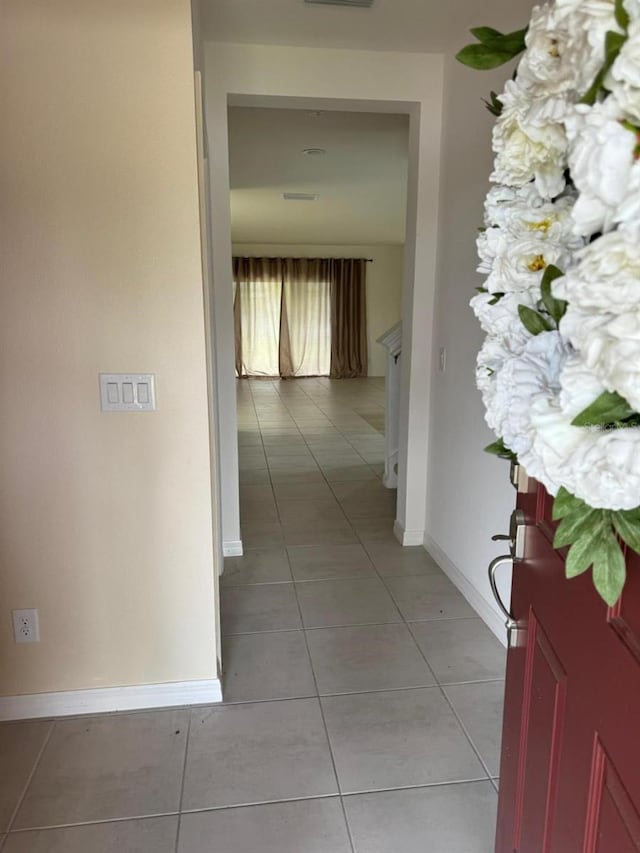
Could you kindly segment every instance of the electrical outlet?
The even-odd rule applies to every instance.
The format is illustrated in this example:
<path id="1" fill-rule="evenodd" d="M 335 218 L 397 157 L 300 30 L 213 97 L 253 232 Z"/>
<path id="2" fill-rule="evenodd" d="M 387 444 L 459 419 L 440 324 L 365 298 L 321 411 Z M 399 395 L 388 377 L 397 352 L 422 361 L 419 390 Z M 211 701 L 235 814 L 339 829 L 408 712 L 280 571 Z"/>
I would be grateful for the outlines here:
<path id="1" fill-rule="evenodd" d="M 40 641 L 39 630 L 38 613 L 37 609 L 12 610 L 14 637 L 16 643 L 34 643 Z"/>

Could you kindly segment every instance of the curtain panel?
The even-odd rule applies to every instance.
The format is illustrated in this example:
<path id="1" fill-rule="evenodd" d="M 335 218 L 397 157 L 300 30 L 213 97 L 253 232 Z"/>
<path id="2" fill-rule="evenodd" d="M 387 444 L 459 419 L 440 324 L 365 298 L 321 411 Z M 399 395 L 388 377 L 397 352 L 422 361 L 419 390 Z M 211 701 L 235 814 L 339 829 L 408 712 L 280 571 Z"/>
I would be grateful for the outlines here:
<path id="1" fill-rule="evenodd" d="M 349 378 L 367 375 L 365 261 L 359 259 L 263 258 L 233 257 L 234 296 L 234 319 L 236 350 L 236 371 L 239 376 L 277 376 L 284 377 L 329 375 L 334 378 Z"/>

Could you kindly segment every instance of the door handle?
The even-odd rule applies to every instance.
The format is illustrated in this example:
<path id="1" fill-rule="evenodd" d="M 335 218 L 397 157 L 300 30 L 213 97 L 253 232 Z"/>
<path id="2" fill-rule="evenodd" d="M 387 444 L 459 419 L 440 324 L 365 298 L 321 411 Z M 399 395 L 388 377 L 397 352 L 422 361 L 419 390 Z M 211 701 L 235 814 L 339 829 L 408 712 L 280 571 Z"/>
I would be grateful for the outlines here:
<path id="1" fill-rule="evenodd" d="M 489 565 L 488 571 L 490 584 L 493 595 L 496 602 L 505 619 L 505 626 L 508 632 L 518 626 L 517 623 L 503 602 L 498 589 L 496 579 L 496 571 L 504 564 L 513 562 L 513 556 L 510 554 L 494 558 Z"/>
<path id="2" fill-rule="evenodd" d="M 503 564 L 510 563 L 515 565 L 514 554 L 500 556 L 493 559 L 489 565 L 488 572 L 490 585 L 494 598 L 499 609 L 505 618 L 505 626 L 507 633 L 507 642 L 508 648 L 515 648 L 524 644 L 526 636 L 526 629 L 518 624 L 517 620 L 512 615 L 503 602 L 497 587 L 496 574 L 498 570 Z"/>

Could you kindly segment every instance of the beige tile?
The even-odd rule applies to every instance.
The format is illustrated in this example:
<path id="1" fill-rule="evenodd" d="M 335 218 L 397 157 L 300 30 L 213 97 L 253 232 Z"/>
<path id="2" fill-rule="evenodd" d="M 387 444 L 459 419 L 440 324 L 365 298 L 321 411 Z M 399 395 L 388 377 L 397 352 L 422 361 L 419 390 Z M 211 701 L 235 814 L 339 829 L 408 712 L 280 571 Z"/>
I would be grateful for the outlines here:
<path id="1" fill-rule="evenodd" d="M 316 546 L 327 546 L 351 544 L 358 544 L 358 539 L 351 527 L 342 527 L 335 529 L 318 529 L 311 527 L 306 529 L 287 529 L 284 533 L 284 541 L 287 547 L 292 547 L 303 546 L 307 547 Z"/>
<path id="2" fill-rule="evenodd" d="M 52 724 L 47 721 L 4 723 L 0 725 L 0 833 L 7 829 L 12 816 L 47 736 Z"/>
<path id="3" fill-rule="evenodd" d="M 405 625 L 401 624 L 379 625 L 307 630 L 307 638 L 320 693 L 326 694 L 393 689 L 434 685 L 435 680 Z"/>
<path id="4" fill-rule="evenodd" d="M 183 807 L 186 811 L 221 806 L 255 803 L 327 795 L 338 791 L 319 705 L 317 699 L 296 699 L 284 701 L 219 706 L 206 710 L 193 710 L 184 786 Z"/>
<path id="5" fill-rule="evenodd" d="M 276 501 L 285 500 L 333 499 L 333 494 L 326 481 L 318 482 L 278 483 L 274 485 L 274 489 Z"/>
<path id="6" fill-rule="evenodd" d="M 279 522 L 253 521 L 249 521 L 241 523 L 241 536 L 244 549 L 263 548 L 267 548 L 284 544 L 284 540 L 282 528 Z"/>
<path id="7" fill-rule="evenodd" d="M 172 710 L 144 713 L 78 718 L 57 721 L 17 815 L 14 828 L 30 828 L 149 815 L 176 811 L 179 806 L 180 790 L 189 712 Z"/>
<path id="8" fill-rule="evenodd" d="M 485 773 L 456 718 L 438 687 L 326 697 L 321 699 L 342 793 L 486 778 Z"/>
<path id="9" fill-rule="evenodd" d="M 221 625 L 223 634 L 236 634 L 250 632 L 293 629 L 301 627 L 300 617 L 293 584 L 287 583 L 272 584 L 223 588 L 221 596 Z"/>
<path id="10" fill-rule="evenodd" d="M 440 683 L 450 683 L 504 678 L 506 659 L 506 651 L 479 617 L 469 619 L 441 620 L 411 623 L 412 632 Z"/>
<path id="11" fill-rule="evenodd" d="M 168 816 L 142 819 L 111 822 L 52 829 L 20 832 L 11 834 L 2 853 L 174 853 L 178 820 L 177 816 Z"/>
<path id="12" fill-rule="evenodd" d="M 359 544 L 347 544 L 345 545 L 330 545 L 311 547 L 289 547 L 288 552 L 293 576 L 296 581 L 376 576 L 376 572 L 363 547 Z"/>
<path id="13" fill-rule="evenodd" d="M 249 701 L 306 697 L 316 695 L 316 689 L 304 635 L 301 630 L 241 635 L 223 638 L 223 694 L 225 702 Z"/>
<path id="14" fill-rule="evenodd" d="M 391 598 L 378 578 L 344 580 L 318 581 L 297 584 L 297 593 L 305 627 L 327 627 L 394 622 L 401 622 L 401 617 Z"/>
<path id="15" fill-rule="evenodd" d="M 475 612 L 446 576 L 430 575 L 385 578 L 389 590 L 405 619 L 410 620 L 461 618 L 477 616 Z"/>
<path id="16" fill-rule="evenodd" d="M 284 530 L 325 529 L 349 528 L 349 524 L 337 501 L 333 499 L 328 500 L 322 499 L 314 500 L 278 500 L 278 507 L 282 526 Z"/>
<path id="17" fill-rule="evenodd" d="M 184 815 L 182 819 L 178 853 L 270 853 L 351 853 L 351 847 L 340 801 L 336 798 L 320 799 L 217 810 Z"/>
<path id="18" fill-rule="evenodd" d="M 224 571 L 220 579 L 221 585 L 227 586 L 290 581 L 292 580 L 287 553 L 284 548 L 267 548 L 265 549 L 249 549 L 241 557 L 229 557 L 224 559 Z"/>
<path id="19" fill-rule="evenodd" d="M 344 801 L 348 819 L 358 853 L 486 853 L 493 850 L 494 844 L 497 798 L 489 781 L 348 796 Z"/>
<path id="20" fill-rule="evenodd" d="M 498 776 L 500 768 L 500 752 L 502 733 L 502 722 L 504 691 L 504 681 L 447 686 L 445 692 L 451 701 L 467 732 L 488 768 L 491 776 Z"/>
<path id="21" fill-rule="evenodd" d="M 404 547 L 394 538 L 394 540 L 378 542 L 368 542 L 365 547 L 373 563 L 381 576 L 386 577 L 425 574 L 442 574 L 441 569 L 433 559 L 422 546 Z"/>

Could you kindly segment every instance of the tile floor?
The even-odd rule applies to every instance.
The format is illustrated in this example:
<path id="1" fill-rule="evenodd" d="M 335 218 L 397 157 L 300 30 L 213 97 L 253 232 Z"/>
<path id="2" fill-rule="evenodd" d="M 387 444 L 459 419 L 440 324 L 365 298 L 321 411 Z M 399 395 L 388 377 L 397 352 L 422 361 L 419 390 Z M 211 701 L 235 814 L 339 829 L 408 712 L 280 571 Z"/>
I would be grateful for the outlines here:
<path id="1" fill-rule="evenodd" d="M 224 680 L 225 703 L 219 706 L 0 724 L 0 849 L 5 853 L 353 853 L 492 853 L 504 661 L 502 648 L 422 548 L 402 549 L 393 537 L 394 495 L 381 485 L 383 382 L 376 379 L 335 382 L 316 379 L 289 382 L 245 381 L 239 384 L 239 409 L 244 557 L 228 559 L 222 581 Z"/>

